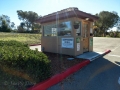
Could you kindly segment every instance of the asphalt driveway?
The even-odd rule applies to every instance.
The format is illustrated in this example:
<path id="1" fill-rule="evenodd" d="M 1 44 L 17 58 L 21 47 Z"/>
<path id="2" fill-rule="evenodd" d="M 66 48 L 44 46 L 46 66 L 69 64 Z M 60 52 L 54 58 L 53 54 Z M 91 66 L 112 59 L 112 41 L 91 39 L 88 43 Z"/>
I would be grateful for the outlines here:
<path id="1" fill-rule="evenodd" d="M 120 83 L 119 79 L 120 75 L 120 38 L 108 38 L 94 37 L 94 51 L 98 52 L 102 52 L 108 49 L 112 50 L 112 52 L 100 58 L 95 60 L 88 65 L 72 75 L 67 78 L 61 82 L 49 88 L 48 90 L 120 90 Z"/>

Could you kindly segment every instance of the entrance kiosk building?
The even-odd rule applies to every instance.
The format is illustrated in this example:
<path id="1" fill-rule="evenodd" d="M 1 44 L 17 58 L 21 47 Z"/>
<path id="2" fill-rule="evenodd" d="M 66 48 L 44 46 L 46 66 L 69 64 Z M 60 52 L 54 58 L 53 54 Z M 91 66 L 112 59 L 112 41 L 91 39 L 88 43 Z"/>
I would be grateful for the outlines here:
<path id="1" fill-rule="evenodd" d="M 41 48 L 43 52 L 48 52 L 64 54 L 68 55 L 75 56 L 82 54 L 85 52 L 88 52 L 93 51 L 93 25 L 94 21 L 98 20 L 98 17 L 94 15 L 92 15 L 88 13 L 78 10 L 78 8 L 68 8 L 57 12 L 46 15 L 36 21 L 36 22 L 41 24 L 42 28 L 41 44 Z"/>

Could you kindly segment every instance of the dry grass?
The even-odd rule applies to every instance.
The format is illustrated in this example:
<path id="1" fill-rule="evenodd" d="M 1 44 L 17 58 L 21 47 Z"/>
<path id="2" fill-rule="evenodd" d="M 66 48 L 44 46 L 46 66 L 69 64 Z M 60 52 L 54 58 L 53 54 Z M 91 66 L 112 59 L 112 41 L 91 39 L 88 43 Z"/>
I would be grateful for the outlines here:
<path id="1" fill-rule="evenodd" d="M 0 40 L 8 41 L 9 40 L 14 40 L 25 43 L 30 44 L 40 44 L 41 42 L 41 34 L 36 34 L 22 33 L 6 33 L 0 32 Z"/>

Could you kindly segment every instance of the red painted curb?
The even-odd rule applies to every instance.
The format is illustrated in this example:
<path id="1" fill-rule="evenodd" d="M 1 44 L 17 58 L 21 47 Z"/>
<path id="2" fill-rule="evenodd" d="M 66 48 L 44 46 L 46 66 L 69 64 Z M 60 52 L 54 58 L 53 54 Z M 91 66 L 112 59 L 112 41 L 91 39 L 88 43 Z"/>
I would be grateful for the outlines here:
<path id="1" fill-rule="evenodd" d="M 103 55 L 107 54 L 111 52 L 111 50 L 106 50 Z"/>
<path id="2" fill-rule="evenodd" d="M 40 45 L 42 44 L 32 44 L 30 45 L 28 46 L 35 46 Z"/>
<path id="3" fill-rule="evenodd" d="M 26 90 L 45 90 L 54 85 L 55 84 L 59 83 L 61 81 L 67 77 L 71 74 L 72 74 L 80 69 L 90 63 L 90 60 L 86 60 L 70 68 L 63 72 L 52 77 L 47 80 L 37 84 L 34 86 Z"/>

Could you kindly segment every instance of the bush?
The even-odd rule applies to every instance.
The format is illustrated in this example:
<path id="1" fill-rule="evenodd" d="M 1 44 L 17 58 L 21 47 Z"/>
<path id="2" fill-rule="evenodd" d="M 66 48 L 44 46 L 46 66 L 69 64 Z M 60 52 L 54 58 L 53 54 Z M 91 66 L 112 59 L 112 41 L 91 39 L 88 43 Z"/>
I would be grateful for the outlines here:
<path id="1" fill-rule="evenodd" d="M 49 76 L 50 78 L 50 60 L 48 60 L 47 56 L 41 52 L 40 52 L 37 50 L 30 50 L 28 47 L 28 46 L 16 41 L 0 41 L 0 63 L 16 69 L 22 70 L 23 72 L 23 70 L 27 73 L 37 82 L 47 79 Z"/>
<path id="2" fill-rule="evenodd" d="M 106 35 L 106 37 L 111 37 L 108 35 Z"/>
<path id="3" fill-rule="evenodd" d="M 29 48 L 28 45 L 29 44 L 26 44 L 13 40 L 9 41 L 0 41 L 0 46 L 10 46 L 21 47 L 25 47 Z"/>
<path id="4" fill-rule="evenodd" d="M 109 32 L 110 36 L 111 37 L 115 37 L 119 38 L 120 36 L 120 32 L 116 31 L 112 32 Z"/>
<path id="5" fill-rule="evenodd" d="M 112 32 L 110 32 L 110 37 L 113 37 L 114 35 L 114 33 Z"/>
<path id="6" fill-rule="evenodd" d="M 11 32 L 11 29 L 9 28 L 7 27 L 9 26 L 3 25 L 4 26 L 0 27 L 0 32 Z"/>
<path id="7" fill-rule="evenodd" d="M 120 33 L 119 31 L 118 36 L 120 39 Z"/>

